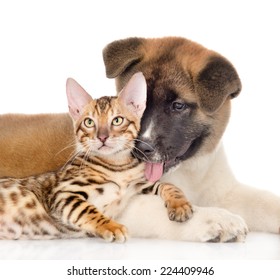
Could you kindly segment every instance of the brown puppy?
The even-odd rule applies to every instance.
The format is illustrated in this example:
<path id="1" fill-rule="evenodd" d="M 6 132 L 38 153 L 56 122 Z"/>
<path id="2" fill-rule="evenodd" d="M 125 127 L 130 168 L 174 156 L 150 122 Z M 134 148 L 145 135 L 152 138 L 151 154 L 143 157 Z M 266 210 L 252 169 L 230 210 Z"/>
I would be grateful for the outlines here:
<path id="1" fill-rule="evenodd" d="M 186 39 L 173 37 L 158 39 L 131 38 L 113 42 L 106 47 L 103 52 L 107 76 L 111 78 L 116 78 L 116 84 L 118 89 L 122 88 L 134 73 L 140 71 L 144 73 L 148 87 L 147 106 L 141 122 L 141 129 L 137 146 L 140 158 L 148 161 L 146 173 L 153 179 L 160 177 L 164 171 L 171 171 L 164 175 L 164 181 L 168 180 L 183 189 L 195 204 L 205 206 L 216 206 L 225 208 L 242 216 L 246 221 L 250 229 L 278 233 L 280 224 L 280 198 L 272 194 L 254 189 L 239 183 L 234 177 L 229 168 L 220 141 L 230 116 L 230 100 L 238 95 L 241 89 L 241 83 L 236 71 L 230 62 L 220 55 Z"/>

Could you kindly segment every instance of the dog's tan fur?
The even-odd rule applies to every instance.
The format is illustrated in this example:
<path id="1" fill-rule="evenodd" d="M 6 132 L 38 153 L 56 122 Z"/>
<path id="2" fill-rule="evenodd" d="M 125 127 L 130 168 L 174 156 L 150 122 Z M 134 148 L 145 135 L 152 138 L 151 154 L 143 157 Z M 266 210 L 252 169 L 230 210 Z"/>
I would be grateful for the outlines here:
<path id="1" fill-rule="evenodd" d="M 69 159 L 73 150 L 72 144 L 74 143 L 74 137 L 72 121 L 68 114 L 53 114 L 31 115 L 18 115 L 8 114 L 0 117 L 0 177 L 24 177 L 58 169 Z"/>

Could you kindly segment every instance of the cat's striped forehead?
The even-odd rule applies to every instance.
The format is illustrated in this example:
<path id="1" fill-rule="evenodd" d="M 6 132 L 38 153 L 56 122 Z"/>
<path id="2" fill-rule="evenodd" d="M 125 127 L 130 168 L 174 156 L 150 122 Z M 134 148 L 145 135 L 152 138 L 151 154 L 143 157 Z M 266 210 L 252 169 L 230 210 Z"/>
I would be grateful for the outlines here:
<path id="1" fill-rule="evenodd" d="M 103 97 L 96 99 L 95 99 L 89 104 L 85 107 L 84 112 L 86 115 L 87 113 L 90 115 L 95 114 L 99 116 L 117 113 L 119 107 L 117 103 L 117 97 L 115 96 L 103 96 Z"/>
<path id="2" fill-rule="evenodd" d="M 95 108 L 98 113 L 108 113 L 108 110 L 110 110 L 114 107 L 111 106 L 116 102 L 117 97 L 109 96 L 104 96 L 96 100 L 96 103 Z"/>

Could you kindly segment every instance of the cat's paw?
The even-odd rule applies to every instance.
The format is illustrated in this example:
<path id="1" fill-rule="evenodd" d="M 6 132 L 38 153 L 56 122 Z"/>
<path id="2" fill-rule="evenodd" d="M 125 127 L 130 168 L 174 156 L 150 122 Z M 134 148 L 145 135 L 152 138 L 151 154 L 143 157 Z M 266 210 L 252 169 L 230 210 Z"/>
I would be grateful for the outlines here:
<path id="1" fill-rule="evenodd" d="M 193 210 L 191 205 L 186 199 L 182 198 L 180 199 L 173 199 L 167 200 L 165 205 L 166 205 L 168 213 L 168 216 L 171 221 L 182 222 L 184 222 L 191 218 L 193 214 Z"/>
<path id="2" fill-rule="evenodd" d="M 121 243 L 125 242 L 128 238 L 128 232 L 126 227 L 125 226 L 110 220 L 109 222 L 103 225 L 98 228 L 98 235 L 108 242 L 117 242 Z"/>

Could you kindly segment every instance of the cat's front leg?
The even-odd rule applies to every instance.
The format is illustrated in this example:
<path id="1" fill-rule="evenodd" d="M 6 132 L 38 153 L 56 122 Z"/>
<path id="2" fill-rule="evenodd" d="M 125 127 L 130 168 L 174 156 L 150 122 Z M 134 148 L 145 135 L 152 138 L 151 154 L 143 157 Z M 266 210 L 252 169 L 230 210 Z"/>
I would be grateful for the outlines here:
<path id="1" fill-rule="evenodd" d="M 116 222 L 105 216 L 93 205 L 84 200 L 78 195 L 76 196 L 72 196 L 67 199 L 56 199 L 56 200 L 52 207 L 52 214 L 56 219 L 61 221 L 64 225 L 72 227 L 75 230 L 80 230 L 85 232 L 91 236 L 98 236 L 104 239 L 109 242 L 123 242 L 127 239 L 128 235 L 127 230 L 125 226 Z M 62 195 L 62 197 L 64 193 L 58 192 L 58 197 Z"/>
<path id="2" fill-rule="evenodd" d="M 168 212 L 168 216 L 171 221 L 184 222 L 191 218 L 193 214 L 193 210 L 191 205 L 182 191 L 174 185 L 167 183 L 156 182 L 152 185 L 144 187 L 141 192 L 145 194 L 150 193 L 158 195 L 162 198 L 164 202 Z"/>
<path id="3" fill-rule="evenodd" d="M 168 212 L 168 216 L 170 220 L 178 222 L 184 222 L 191 218 L 193 214 L 193 210 L 191 205 L 181 190 L 175 186 L 171 184 L 165 183 L 160 183 L 159 187 L 159 191 L 160 195 L 164 201 Z"/>

